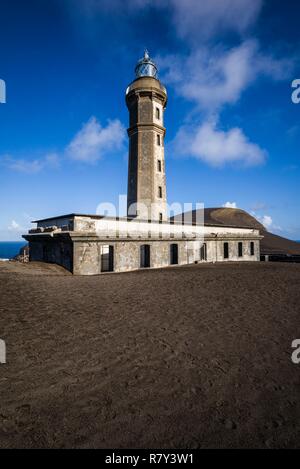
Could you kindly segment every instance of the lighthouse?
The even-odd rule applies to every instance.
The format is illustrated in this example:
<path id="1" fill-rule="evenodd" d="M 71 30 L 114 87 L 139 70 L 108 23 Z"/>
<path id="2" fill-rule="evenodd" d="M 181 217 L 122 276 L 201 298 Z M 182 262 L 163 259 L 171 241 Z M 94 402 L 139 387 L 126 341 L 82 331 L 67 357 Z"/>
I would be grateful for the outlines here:
<path id="1" fill-rule="evenodd" d="M 128 217 L 135 217 L 139 219 L 163 222 L 167 220 L 167 204 L 164 144 L 166 130 L 164 126 L 164 114 L 167 102 L 167 94 L 166 89 L 158 79 L 157 67 L 146 50 L 142 59 L 139 60 L 135 68 L 135 79 L 128 87 L 126 91 L 126 102 L 129 112 L 129 126 L 128 130 L 129 144 L 128 183 L 127 203 Z"/>

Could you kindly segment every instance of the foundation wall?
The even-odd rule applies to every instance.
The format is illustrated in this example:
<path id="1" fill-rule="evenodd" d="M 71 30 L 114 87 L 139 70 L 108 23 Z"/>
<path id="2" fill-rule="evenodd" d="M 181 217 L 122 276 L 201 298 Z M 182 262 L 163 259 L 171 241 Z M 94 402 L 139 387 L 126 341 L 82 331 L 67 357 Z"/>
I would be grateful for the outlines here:
<path id="1" fill-rule="evenodd" d="M 100 242 L 96 241 L 92 242 L 78 241 L 74 242 L 74 274 L 85 275 L 95 275 L 101 273 L 101 246 L 106 246 L 108 245 L 113 247 L 113 272 L 123 272 L 135 270 L 141 268 L 141 246 L 145 244 L 150 245 L 150 268 L 157 268 L 170 266 L 171 260 L 171 244 L 178 244 L 178 265 L 182 265 L 191 264 L 197 262 L 259 261 L 260 257 L 259 240 L 254 240 L 254 255 L 251 255 L 250 240 L 239 241 L 243 243 L 243 256 L 238 256 L 238 240 L 229 241 L 229 255 L 228 259 L 224 259 L 224 241 L 206 241 L 206 256 L 201 259 L 201 247 L 203 243 L 195 241 L 171 240 L 164 240 L 150 241 L 146 241 L 110 241 Z"/>
<path id="2" fill-rule="evenodd" d="M 260 239 L 244 239 L 240 238 L 216 240 L 208 239 L 204 241 L 205 250 L 201 241 L 168 239 L 152 240 L 99 240 L 95 239 L 91 240 L 82 238 L 74 240 L 62 239 L 58 236 L 53 238 L 45 238 L 41 235 L 29 240 L 30 244 L 30 260 L 57 263 L 77 275 L 97 275 L 102 273 L 104 263 L 103 253 L 108 251 L 108 246 L 111 246 L 110 252 L 113 272 L 123 272 L 135 270 L 141 268 L 141 247 L 147 244 L 150 248 L 150 268 L 168 267 L 171 263 L 171 244 L 178 244 L 178 265 L 183 265 L 201 262 L 260 261 Z M 224 242 L 228 243 L 228 258 L 224 258 Z M 238 242 L 242 243 L 242 256 L 239 256 Z M 251 254 L 251 242 L 254 243 L 254 254 Z"/>

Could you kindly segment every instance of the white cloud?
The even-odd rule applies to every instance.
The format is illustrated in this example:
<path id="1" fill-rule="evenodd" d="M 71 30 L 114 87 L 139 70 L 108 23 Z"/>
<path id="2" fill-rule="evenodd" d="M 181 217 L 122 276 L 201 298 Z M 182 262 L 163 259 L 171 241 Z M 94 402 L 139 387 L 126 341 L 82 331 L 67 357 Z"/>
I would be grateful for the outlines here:
<path id="1" fill-rule="evenodd" d="M 43 157 L 32 160 L 22 158 L 20 159 L 15 158 L 10 155 L 6 155 L 2 156 L 1 161 L 0 159 L 1 164 L 10 169 L 14 171 L 23 173 L 28 174 L 34 174 L 39 172 L 45 168 L 51 168 L 59 166 L 59 158 L 58 154 L 54 153 L 49 153 Z"/>
<path id="2" fill-rule="evenodd" d="M 14 220 L 12 220 L 10 225 L 8 226 L 8 230 L 11 231 L 21 231 L 22 229 L 20 225 Z"/>
<path id="3" fill-rule="evenodd" d="M 115 120 L 109 121 L 106 127 L 102 127 L 95 117 L 92 117 L 79 131 L 72 140 L 60 154 L 56 152 L 49 152 L 39 158 L 32 159 L 20 158 L 16 158 L 10 155 L 3 155 L 0 159 L 0 164 L 13 171 L 29 174 L 36 174 L 45 169 L 56 169 L 60 164 L 63 158 L 66 156 L 72 159 L 88 163 L 92 163 L 100 159 L 108 153 L 122 149 L 126 134 L 125 129 L 119 120 Z"/>
<path id="4" fill-rule="evenodd" d="M 179 37 L 194 43 L 200 40 L 207 39 L 228 31 L 243 34 L 254 22 L 258 17 L 262 4 L 262 0 L 150 0 L 85 0 L 84 2 L 77 0 L 78 8 L 91 19 L 97 14 L 112 10 L 117 14 L 125 15 L 129 13 L 138 15 L 143 10 L 149 7 L 165 10 L 165 14 L 170 18 Z M 69 1 L 70 8 L 74 8 L 74 0 Z"/>
<path id="5" fill-rule="evenodd" d="M 60 163 L 60 158 L 59 154 L 55 152 L 51 152 L 46 155 L 44 159 L 44 165 L 54 168 L 55 168 L 59 167 Z"/>
<path id="6" fill-rule="evenodd" d="M 262 164 L 266 158 L 266 152 L 257 145 L 249 141 L 248 139 L 240 128 L 233 128 L 226 132 L 217 128 L 216 124 L 211 122 L 206 122 L 198 127 L 182 127 L 177 134 L 173 143 L 174 148 L 178 151 L 179 155 L 186 156 L 193 156 L 215 167 L 220 167 L 227 163 L 239 163 L 245 166 L 253 166 Z"/>
<path id="7" fill-rule="evenodd" d="M 264 75 L 276 80 L 285 79 L 291 71 L 292 61 L 287 59 L 277 59 L 271 56 L 267 56 L 260 52 L 258 42 L 254 40 L 248 40 L 236 47 L 228 49 L 219 47 L 211 48 L 198 48 L 194 50 L 186 57 L 173 55 L 156 58 L 162 70 L 162 80 L 174 86 L 176 92 L 185 98 L 196 103 L 201 108 L 211 112 L 218 110 L 226 104 L 234 104 L 239 100 L 243 91 L 260 76 Z"/>
<path id="8" fill-rule="evenodd" d="M 281 227 L 279 225 L 275 224 L 271 216 L 266 214 L 262 215 L 257 214 L 255 211 L 251 211 L 251 215 L 252 215 L 269 231 L 283 231 Z"/>
<path id="9" fill-rule="evenodd" d="M 66 149 L 66 154 L 72 159 L 88 163 L 92 163 L 102 158 L 105 154 L 115 150 L 119 150 L 122 148 L 125 138 L 125 128 L 118 119 L 110 121 L 106 127 L 102 127 L 95 117 L 92 117 L 75 136 Z"/>
<path id="10" fill-rule="evenodd" d="M 260 217 L 260 220 L 263 225 L 268 229 L 269 228 L 273 225 L 273 221 L 271 216 L 267 215 L 263 215 L 265 216 Z"/>
<path id="11" fill-rule="evenodd" d="M 31 227 L 31 220 L 35 217 L 30 217 L 28 214 L 24 213 L 20 216 L 22 219 L 21 223 L 15 219 L 12 219 L 9 224 L 4 227 L 5 226 L 0 226 L 0 239 L 7 240 L 5 241 L 12 240 L 21 239 L 21 235 L 24 233 L 28 232 L 28 231 Z"/>
<path id="12" fill-rule="evenodd" d="M 234 208 L 234 209 L 238 208 L 236 202 L 228 202 L 230 201 L 226 202 L 226 203 L 222 205 L 222 207 L 227 208 Z"/>
<path id="13" fill-rule="evenodd" d="M 241 128 L 234 128 L 224 131 L 218 129 L 216 123 L 224 106 L 229 104 L 233 105 L 238 101 L 245 89 L 261 75 L 268 76 L 275 80 L 283 79 L 291 71 L 292 63 L 288 60 L 277 60 L 260 52 L 258 42 L 254 40 L 247 40 L 237 47 L 228 50 L 218 47 L 211 49 L 203 48 L 193 51 L 186 57 L 176 56 L 158 57 L 158 61 L 165 72 L 164 80 L 168 83 L 172 84 L 179 95 L 195 103 L 195 111 L 204 110 L 205 121 L 203 125 L 180 128 L 175 139 L 174 151 L 185 156 L 193 156 L 213 166 L 221 166 L 227 163 L 241 163 L 247 166 L 259 165 L 265 161 L 267 154 L 259 145 L 250 141 Z"/>
<path id="14" fill-rule="evenodd" d="M 2 162 L 5 166 L 14 171 L 31 174 L 36 173 L 37 173 L 42 169 L 43 165 L 43 161 L 38 159 L 29 161 L 30 160 L 22 159 L 17 159 L 10 156 L 6 156 L 6 157 L 2 159 Z"/>
<path id="15" fill-rule="evenodd" d="M 207 1 L 191 0 L 170 0 L 169 4 L 173 6 L 173 18 L 178 34 L 183 38 L 194 43 L 199 40 L 212 37 L 228 31 L 232 31 L 241 34 L 245 32 L 254 22 L 257 18 L 262 5 L 262 0 L 211 0 Z"/>

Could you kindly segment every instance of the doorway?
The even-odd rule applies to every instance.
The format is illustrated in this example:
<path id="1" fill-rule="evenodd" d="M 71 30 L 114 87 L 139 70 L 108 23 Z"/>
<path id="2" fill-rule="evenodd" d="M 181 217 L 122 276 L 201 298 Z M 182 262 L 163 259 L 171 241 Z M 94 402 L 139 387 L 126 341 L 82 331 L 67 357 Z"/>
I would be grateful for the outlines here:
<path id="1" fill-rule="evenodd" d="M 102 245 L 101 248 L 101 272 L 112 272 L 114 269 L 114 250 L 113 246 L 109 245 Z"/>
<path id="2" fill-rule="evenodd" d="M 150 245 L 146 244 L 140 247 L 140 267 L 143 268 L 149 268 L 150 266 Z"/>
<path id="3" fill-rule="evenodd" d="M 175 265 L 178 264 L 178 244 L 171 244 L 170 247 L 170 263 L 171 265 Z"/>

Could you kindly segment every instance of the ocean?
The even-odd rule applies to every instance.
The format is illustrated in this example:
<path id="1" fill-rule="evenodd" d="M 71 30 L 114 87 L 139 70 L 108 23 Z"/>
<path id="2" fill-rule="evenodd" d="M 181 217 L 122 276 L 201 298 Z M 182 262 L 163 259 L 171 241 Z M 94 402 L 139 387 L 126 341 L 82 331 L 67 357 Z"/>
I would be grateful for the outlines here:
<path id="1" fill-rule="evenodd" d="M 0 259 L 11 259 L 17 255 L 18 255 L 21 248 L 26 245 L 26 242 L 22 241 L 11 241 L 13 242 L 0 241 Z"/>

